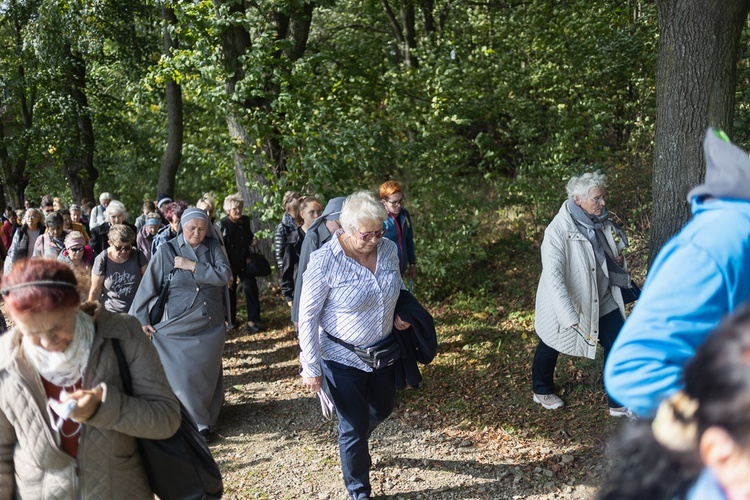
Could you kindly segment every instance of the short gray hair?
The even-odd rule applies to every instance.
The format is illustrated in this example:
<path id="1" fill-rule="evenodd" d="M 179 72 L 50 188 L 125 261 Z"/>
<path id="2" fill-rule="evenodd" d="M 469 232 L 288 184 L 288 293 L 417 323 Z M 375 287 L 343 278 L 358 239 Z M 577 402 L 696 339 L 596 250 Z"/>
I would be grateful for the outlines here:
<path id="1" fill-rule="evenodd" d="M 597 171 L 585 173 L 580 176 L 573 176 L 568 182 L 566 186 L 568 197 L 573 199 L 577 197 L 580 199 L 587 198 L 593 189 L 606 187 L 606 176 Z"/>
<path id="2" fill-rule="evenodd" d="M 360 191 L 352 194 L 347 197 L 343 204 L 339 221 L 344 229 L 353 228 L 357 229 L 361 223 L 381 224 L 387 219 L 388 215 L 385 208 L 381 202 L 375 198 L 372 192 L 368 191 Z"/>
<path id="3" fill-rule="evenodd" d="M 125 205 L 121 202 L 116 200 L 112 200 L 109 204 L 106 209 L 106 213 L 107 217 L 116 214 L 127 214 Z"/>
<path id="4" fill-rule="evenodd" d="M 101 202 L 105 200 L 112 200 L 112 195 L 108 192 L 102 192 L 99 197 L 99 201 Z"/>
<path id="5" fill-rule="evenodd" d="M 223 204 L 223 208 L 226 213 L 228 213 L 234 208 L 238 208 L 243 211 L 244 207 L 244 200 L 238 192 L 234 194 L 230 195 L 225 198 Z"/>

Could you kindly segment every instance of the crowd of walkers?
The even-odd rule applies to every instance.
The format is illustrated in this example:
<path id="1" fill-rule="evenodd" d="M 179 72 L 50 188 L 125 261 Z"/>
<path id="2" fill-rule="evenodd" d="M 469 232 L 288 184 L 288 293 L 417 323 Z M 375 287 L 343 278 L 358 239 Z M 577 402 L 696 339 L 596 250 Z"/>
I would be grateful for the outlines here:
<path id="1" fill-rule="evenodd" d="M 8 207 L 3 215 L 2 237 L 5 274 L 0 290 L 15 328 L 0 337 L 0 489 L 18 497 L 113 497 L 125 490 L 128 498 L 149 498 L 149 485 L 135 451 L 135 438 L 160 439 L 175 432 L 181 402 L 207 440 L 216 425 L 224 396 L 221 361 L 227 329 L 239 328 L 237 289 L 245 293 L 247 316 L 243 329 L 256 334 L 262 327 L 257 277 L 267 275 L 241 196 L 232 194 L 223 200 L 224 217 L 215 221 L 216 199 L 208 193 L 192 205 L 163 196 L 146 204 L 133 226 L 122 203 L 103 192 L 98 204 L 64 206 L 52 197 L 18 212 Z M 594 358 L 601 344 L 604 356 L 604 383 L 609 415 L 631 419 L 611 446 L 618 460 L 598 494 L 603 499 L 750 498 L 750 304 L 750 158 L 721 132 L 709 128 L 703 146 L 707 166 L 705 182 L 687 194 L 694 218 L 658 253 L 642 289 L 632 280 L 625 255 L 629 240 L 607 211 L 607 178 L 599 172 L 585 172 L 567 180 L 565 201 L 546 230 L 541 248 L 542 270 L 536 296 L 535 327 L 538 339 L 531 366 L 531 400 L 545 411 L 566 411 L 553 377 L 560 354 Z M 299 342 L 302 386 L 320 396 L 326 407 L 337 415 L 342 476 L 350 499 L 371 498 L 369 436 L 393 412 L 396 390 L 422 383 L 417 363 L 429 363 L 438 349 L 434 321 L 410 292 L 416 269 L 413 227 L 400 184 L 388 180 L 376 194 L 365 190 L 326 201 L 290 191 L 283 196 L 283 218 L 274 231 L 275 263 Z M 111 340 L 119 338 L 134 377 L 134 395 L 124 395 Z M 115 462 L 120 453 L 131 460 Z"/>
<path id="2" fill-rule="evenodd" d="M 227 330 L 238 328 L 237 290 L 243 290 L 248 320 L 242 327 L 250 334 L 261 330 L 261 310 L 257 277 L 265 274 L 248 215 L 238 193 L 223 199 L 224 218 L 213 220 L 218 201 L 208 192 L 193 205 L 162 194 L 155 202 L 145 201 L 133 225 L 124 204 L 103 192 L 97 205 L 86 203 L 64 206 L 60 199 L 45 196 L 37 209 L 31 201 L 23 212 L 8 207 L 3 215 L 2 236 L 3 277 L 0 291 L 14 328 L 0 339 L 0 491 L 22 498 L 51 496 L 149 498 L 152 494 L 142 466 L 134 452 L 136 439 L 163 439 L 173 434 L 179 421 L 179 401 L 195 422 L 198 431 L 208 441 L 217 422 L 224 398 L 222 358 Z M 304 376 L 314 369 L 308 359 L 321 349 L 314 346 L 321 314 L 327 319 L 342 312 L 310 307 L 327 299 L 317 297 L 330 283 L 348 281 L 317 266 L 311 254 L 329 241 L 340 249 L 350 271 L 363 276 L 352 294 L 363 294 L 358 307 L 346 290 L 333 290 L 341 308 L 353 307 L 349 314 L 380 325 L 362 336 L 343 322 L 327 329 L 342 342 L 398 344 L 392 331 L 409 329 L 410 324 L 393 311 L 405 288 L 400 270 L 415 269 L 411 221 L 404 211 L 401 187 L 391 182 L 389 194 L 379 202 L 370 192 L 330 199 L 324 211 L 321 199 L 290 192 L 284 196 L 284 215 L 274 237 L 277 266 L 284 300 L 298 312 L 301 298 L 316 292 L 303 308 L 302 320 L 294 319 L 302 334 Z M 392 359 L 363 361 L 351 352 L 328 362 L 325 352 L 314 363 L 338 371 L 326 389 L 339 412 L 342 462 L 347 489 L 358 499 L 369 495 L 369 454 L 363 459 L 370 432 L 392 411 L 396 386 L 396 368 Z M 127 393 L 117 368 L 114 338 L 121 344 L 132 376 L 132 393 Z M 301 291 L 302 271 L 311 263 L 311 290 Z M 386 389 L 382 395 L 357 385 L 359 377 L 378 388 Z M 374 404 L 380 409 L 371 417 L 367 407 Z M 352 468 L 347 465 L 354 453 L 359 461 Z M 431 348 L 433 356 L 436 339 L 433 326 Z M 380 369 L 372 368 L 374 362 L 387 364 Z M 383 238 L 390 231 L 394 241 Z M 307 387 L 316 385 L 304 378 Z"/>

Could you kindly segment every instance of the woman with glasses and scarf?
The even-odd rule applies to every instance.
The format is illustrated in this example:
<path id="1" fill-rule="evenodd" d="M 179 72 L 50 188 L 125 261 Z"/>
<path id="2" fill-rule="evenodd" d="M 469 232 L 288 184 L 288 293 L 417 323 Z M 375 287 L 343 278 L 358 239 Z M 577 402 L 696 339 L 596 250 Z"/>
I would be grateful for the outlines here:
<path id="1" fill-rule="evenodd" d="M 164 439 L 174 434 L 181 423 L 179 404 L 170 387 L 155 349 L 142 333 L 137 321 L 129 316 L 113 314 L 94 304 L 81 305 L 81 297 L 73 270 L 56 259 L 29 259 L 15 266 L 9 275 L 3 276 L 0 291 L 14 328 L 0 337 L 0 498 L 60 498 L 89 500 L 107 498 L 152 499 L 153 496 L 135 438 Z M 132 377 L 133 395 L 125 395 L 112 340 L 118 338 Z"/>
<path id="2" fill-rule="evenodd" d="M 62 227 L 64 223 L 62 215 L 58 212 L 50 212 L 45 219 L 45 231 L 36 241 L 34 246 L 33 257 L 37 257 L 56 258 L 65 248 L 64 243 L 65 237 L 70 233 Z"/>
<path id="3" fill-rule="evenodd" d="M 543 268 L 537 291 L 535 318 L 535 330 L 540 339 L 532 363 L 533 400 L 551 411 L 565 406 L 563 400 L 555 394 L 554 372 L 559 353 L 594 359 L 598 342 L 604 349 L 605 361 L 624 321 L 625 313 L 623 292 L 633 286 L 622 251 L 627 244 L 627 239 L 623 231 L 610 220 L 606 206 L 605 175 L 595 172 L 571 178 L 566 187 L 568 198 L 545 231 L 541 252 Z M 614 416 L 627 416 L 628 410 L 608 395 L 609 415 Z"/>
<path id="4" fill-rule="evenodd" d="M 118 313 L 127 313 L 130 308 L 147 266 L 148 262 L 143 254 L 134 247 L 136 237 L 131 227 L 123 224 L 115 224 L 110 227 L 108 235 L 108 247 L 96 257 L 92 269 L 92 277 L 90 293 L 88 297 L 88 301 L 100 301 L 108 311 Z"/>
<path id="5" fill-rule="evenodd" d="M 160 246 L 152 257 L 129 312 L 140 321 L 144 333 L 152 338 L 173 390 L 195 421 L 202 435 L 207 438 L 216 424 L 223 401 L 222 357 L 226 335 L 225 322 L 228 318 L 227 284 L 232 276 L 230 265 L 219 241 L 212 236 L 209 217 L 204 210 L 193 207 L 181 213 L 178 235 Z M 161 318 L 153 322 L 150 316 L 164 286 L 168 286 L 168 294 Z"/>
<path id="6" fill-rule="evenodd" d="M 362 191 L 349 196 L 344 203 L 339 221 L 341 226 L 328 243 L 312 254 L 304 274 L 299 309 L 299 332 L 303 385 L 313 392 L 319 391 L 324 380 L 330 390 L 339 420 L 339 446 L 344 482 L 350 498 L 357 500 L 371 497 L 369 474 L 371 463 L 368 440 L 375 428 L 391 414 L 395 403 L 395 368 L 392 364 L 376 368 L 355 353 L 354 347 L 386 346 L 398 341 L 395 336 L 411 326 L 394 313 L 403 284 L 399 270 L 396 245 L 383 237 L 383 222 L 388 216 L 382 204 L 369 192 Z"/>

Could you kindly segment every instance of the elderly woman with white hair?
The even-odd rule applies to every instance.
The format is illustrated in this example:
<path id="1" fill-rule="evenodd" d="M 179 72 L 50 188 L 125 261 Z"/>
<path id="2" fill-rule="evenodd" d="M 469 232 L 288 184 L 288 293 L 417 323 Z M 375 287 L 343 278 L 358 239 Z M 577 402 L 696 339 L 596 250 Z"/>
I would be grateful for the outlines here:
<path id="1" fill-rule="evenodd" d="M 131 228 L 134 234 L 137 234 L 137 228 L 126 220 L 128 216 L 126 208 L 124 204 L 117 200 L 112 200 L 108 202 L 106 210 L 106 221 L 103 223 L 91 228 L 90 240 L 89 244 L 94 252 L 96 257 L 109 247 L 109 231 L 112 226 L 119 224 L 123 224 Z"/>
<path id="2" fill-rule="evenodd" d="M 391 414 L 395 403 L 395 371 L 392 358 L 398 355 L 398 330 L 406 330 L 410 325 L 395 314 L 396 303 L 403 285 L 399 268 L 398 252 L 395 243 L 383 238 L 383 221 L 388 217 L 385 208 L 371 193 L 362 191 L 350 195 L 344 203 L 339 220 L 341 227 L 329 242 L 312 254 L 304 275 L 299 310 L 299 332 L 303 385 L 312 391 L 317 392 L 325 378 L 338 414 L 339 446 L 344 481 L 350 497 L 354 499 L 370 498 L 371 490 L 369 472 L 371 465 L 368 440 L 377 425 Z M 375 348 L 380 354 L 374 356 L 364 353 L 365 348 Z"/>
<path id="3" fill-rule="evenodd" d="M 223 401 L 222 358 L 226 333 L 225 322 L 228 316 L 225 306 L 224 291 L 232 275 L 229 263 L 219 242 L 211 236 L 209 217 L 202 209 L 188 208 L 181 215 L 178 235 L 160 246 L 152 257 L 129 312 L 139 320 L 145 333 L 152 338 L 173 390 L 195 421 L 205 438 L 217 421 Z M 167 299 L 161 315 L 157 318 L 153 309 L 164 286 L 169 286 Z"/>
<path id="4" fill-rule="evenodd" d="M 111 194 L 107 192 L 100 193 L 99 200 L 100 204 L 93 208 L 91 211 L 89 219 L 89 229 L 92 231 L 96 227 L 107 222 L 108 218 L 106 212 L 110 203 L 113 198 Z"/>
<path id="5" fill-rule="evenodd" d="M 553 376 L 559 353 L 595 358 L 598 343 L 603 346 L 605 361 L 624 321 L 624 295 L 634 301 L 636 290 L 628 273 L 626 263 L 621 251 L 628 243 L 623 231 L 610 220 L 606 205 L 605 175 L 595 172 L 572 177 L 566 187 L 568 198 L 545 231 L 541 252 L 543 267 L 536 298 L 535 330 L 540 339 L 532 363 L 533 401 L 550 410 L 564 407 L 564 402 L 555 392 Z M 628 415 L 628 410 L 608 395 L 609 415 L 618 417 Z"/>

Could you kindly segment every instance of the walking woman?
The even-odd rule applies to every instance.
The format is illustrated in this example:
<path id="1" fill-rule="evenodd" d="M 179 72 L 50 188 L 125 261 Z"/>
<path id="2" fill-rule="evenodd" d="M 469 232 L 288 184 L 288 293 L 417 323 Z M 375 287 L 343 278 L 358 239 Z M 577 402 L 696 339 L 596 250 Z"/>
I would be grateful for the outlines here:
<path id="1" fill-rule="evenodd" d="M 33 253 L 36 241 L 44 231 L 41 226 L 42 218 L 42 212 L 35 208 L 31 208 L 26 211 L 23 221 L 23 225 L 16 230 L 10 246 L 7 250 L 7 254 L 4 265 L 4 274 L 8 274 L 11 270 L 14 263 L 30 257 Z"/>
<path id="2" fill-rule="evenodd" d="M 128 313 L 148 263 L 144 255 L 135 248 L 135 235 L 131 227 L 121 224 L 117 224 L 110 227 L 108 235 L 108 246 L 95 258 L 92 270 L 92 280 L 88 301 L 100 301 L 109 312 Z"/>
<path id="3" fill-rule="evenodd" d="M 139 320 L 145 333 L 152 338 L 173 390 L 192 416 L 202 434 L 207 437 L 212 427 L 216 424 L 223 401 L 222 358 L 226 333 L 225 324 L 228 315 L 225 306 L 225 290 L 231 275 L 229 264 L 219 242 L 210 236 L 208 215 L 202 209 L 190 208 L 182 213 L 178 236 L 162 244 L 153 255 L 129 312 Z M 169 287 L 163 317 L 152 324 L 150 312 L 165 285 Z"/>
<path id="4" fill-rule="evenodd" d="M 597 172 L 570 178 L 566 187 L 568 198 L 545 231 L 541 252 L 543 267 L 536 298 L 535 330 L 540 339 L 534 357 L 532 367 L 533 401 L 542 405 L 545 409 L 554 410 L 564 406 L 563 400 L 555 394 L 554 373 L 559 353 L 595 358 L 598 342 L 603 346 L 605 360 L 624 322 L 625 314 L 623 292 L 633 296 L 629 289 L 633 286 L 622 251 L 627 244 L 627 239 L 623 231 L 610 220 L 606 205 L 605 176 Z M 628 410 L 608 395 L 609 415 L 617 417 L 628 416 Z"/>
<path id="5" fill-rule="evenodd" d="M 154 498 L 134 438 L 164 439 L 174 434 L 181 423 L 179 405 L 170 387 L 155 350 L 133 318 L 110 313 L 99 306 L 89 314 L 80 309 L 80 295 L 73 270 L 61 261 L 41 258 L 20 262 L 3 278 L 0 293 L 15 327 L 0 337 L 0 498 L 57 498 L 93 500 L 103 499 L 149 499 Z M 112 343 L 114 337 L 119 340 L 132 376 L 133 395 L 125 395 Z M 63 410 L 68 399 L 76 401 L 69 415 Z"/>
<path id="6" fill-rule="evenodd" d="M 304 275 L 299 310 L 299 332 L 303 385 L 311 391 L 318 392 L 324 375 L 338 414 L 339 448 L 344 482 L 351 499 L 369 498 L 371 491 L 369 475 L 371 464 L 368 440 L 375 428 L 392 413 L 395 402 L 395 370 L 392 364 L 376 369 L 354 352 L 352 348 L 397 343 L 395 330 L 405 330 L 411 325 L 395 315 L 396 303 L 403 285 L 399 268 L 396 244 L 383 238 L 383 222 L 387 216 L 385 209 L 371 193 L 362 191 L 351 195 L 346 199 L 339 219 L 342 227 L 328 243 L 312 254 Z"/>

